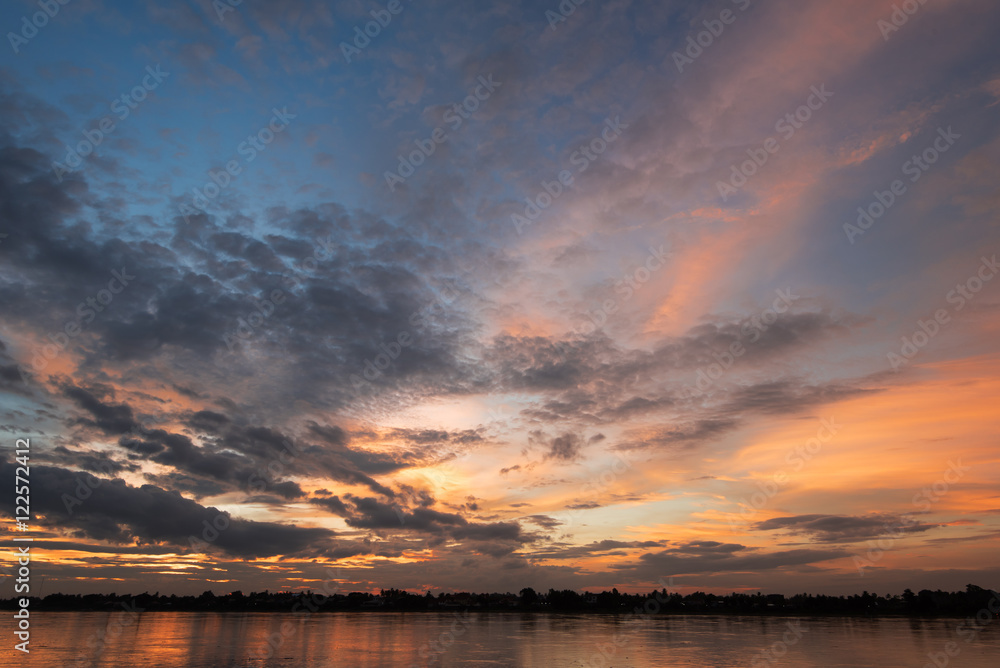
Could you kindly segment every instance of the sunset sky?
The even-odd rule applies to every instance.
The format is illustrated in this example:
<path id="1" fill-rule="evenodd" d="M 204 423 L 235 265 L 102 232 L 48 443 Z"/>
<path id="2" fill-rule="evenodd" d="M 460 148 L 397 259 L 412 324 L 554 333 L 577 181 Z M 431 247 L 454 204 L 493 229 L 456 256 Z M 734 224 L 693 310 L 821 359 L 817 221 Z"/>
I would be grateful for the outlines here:
<path id="1" fill-rule="evenodd" d="M 190 593 L 312 588 L 333 579 L 345 590 L 517 591 L 522 588 L 723 591 L 883 593 L 1000 584 L 1000 224 L 1000 5 L 992 0 L 631 1 L 560 3 L 342 0 L 127 2 L 72 0 L 45 16 L 36 0 L 18 0 L 0 8 L 5 44 L 0 64 L 0 413 L 3 529 L 12 543 L 16 439 L 30 438 L 33 593 L 132 592 Z"/>

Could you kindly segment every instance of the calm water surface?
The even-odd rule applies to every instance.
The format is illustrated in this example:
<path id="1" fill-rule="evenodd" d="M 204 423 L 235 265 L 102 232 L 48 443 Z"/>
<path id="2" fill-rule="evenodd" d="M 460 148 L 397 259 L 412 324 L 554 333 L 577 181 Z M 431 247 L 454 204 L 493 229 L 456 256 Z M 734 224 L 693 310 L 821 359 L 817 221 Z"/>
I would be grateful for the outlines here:
<path id="1" fill-rule="evenodd" d="M 68 666 L 147 668 L 185 667 L 200 668 L 272 667 L 291 668 L 455 666 L 469 667 L 534 666 L 550 668 L 616 667 L 730 667 L 801 666 L 822 668 L 908 666 L 923 668 L 933 653 L 950 668 L 997 668 L 1000 664 L 1000 620 L 989 621 L 971 644 L 958 632 L 963 620 L 941 620 L 672 616 L 637 622 L 608 616 L 471 613 L 325 613 L 312 616 L 264 613 L 143 613 L 131 621 L 121 613 L 48 613 L 32 615 L 31 655 L 13 651 L 8 621 L 0 666 Z M 948 642 L 956 641 L 959 653 L 949 659 L 944 653 Z M 282 639 L 275 650 L 268 646 L 268 638 Z"/>

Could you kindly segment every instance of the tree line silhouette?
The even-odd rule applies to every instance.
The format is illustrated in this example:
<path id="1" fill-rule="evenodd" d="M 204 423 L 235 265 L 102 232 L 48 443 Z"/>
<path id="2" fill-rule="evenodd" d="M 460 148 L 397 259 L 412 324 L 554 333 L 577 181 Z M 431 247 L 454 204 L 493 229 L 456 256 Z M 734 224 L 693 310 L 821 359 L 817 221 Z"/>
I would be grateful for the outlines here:
<path id="1" fill-rule="evenodd" d="M 722 595 L 700 592 L 684 595 L 664 589 L 646 594 L 621 593 L 616 589 L 599 593 L 549 589 L 545 594 L 526 587 L 518 593 L 432 593 L 417 594 L 397 589 L 383 589 L 377 594 L 366 592 L 338 593 L 328 596 L 312 591 L 257 592 L 246 594 L 239 591 L 217 596 L 209 590 L 196 597 L 142 593 L 137 595 L 101 594 L 50 594 L 42 598 L 30 597 L 30 611 L 100 611 L 121 609 L 123 604 L 145 611 L 275 612 L 304 609 L 304 601 L 312 611 L 444 611 L 453 610 L 587 613 L 624 613 L 643 606 L 652 597 L 658 602 L 659 614 L 887 615 L 918 616 L 967 616 L 986 609 L 995 617 L 1000 609 L 1000 594 L 969 583 L 964 591 L 951 592 L 924 590 L 915 593 L 907 588 L 901 595 L 868 593 L 842 596 L 803 593 L 794 595 L 733 593 Z M 17 609 L 19 597 L 0 600 L 0 609 Z"/>

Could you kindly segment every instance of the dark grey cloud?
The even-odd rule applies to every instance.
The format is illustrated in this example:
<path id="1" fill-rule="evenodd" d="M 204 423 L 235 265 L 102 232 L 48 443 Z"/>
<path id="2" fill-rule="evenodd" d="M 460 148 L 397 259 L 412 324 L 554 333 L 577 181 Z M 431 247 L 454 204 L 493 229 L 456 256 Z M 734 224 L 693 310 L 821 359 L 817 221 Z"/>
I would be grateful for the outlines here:
<path id="1" fill-rule="evenodd" d="M 535 536 L 524 533 L 520 525 L 515 522 L 495 522 L 491 523 L 471 523 L 457 527 L 450 533 L 455 540 L 469 540 L 476 541 L 475 550 L 498 557 L 510 554 L 522 546 L 535 540 Z"/>
<path id="2" fill-rule="evenodd" d="M 336 496 L 318 498 L 310 498 L 310 503 L 320 506 L 333 514 L 343 517 L 350 516 L 350 511 L 341 499 Z"/>
<path id="3" fill-rule="evenodd" d="M 545 515 L 531 515 L 524 518 L 524 519 L 545 529 L 554 529 L 563 524 L 561 520 Z"/>
<path id="4" fill-rule="evenodd" d="M 841 337 L 869 321 L 857 315 L 814 309 L 811 300 L 803 300 L 802 310 L 790 309 L 763 331 L 746 327 L 752 312 L 743 318 L 715 319 L 691 329 L 681 337 L 664 340 L 650 350 L 622 348 L 600 333 L 581 338 L 498 336 L 483 353 L 505 387 L 523 389 L 541 394 L 541 400 L 519 414 L 527 420 L 576 428 L 634 419 L 669 418 L 663 426 L 626 439 L 612 447 L 623 449 L 678 446 L 693 447 L 717 439 L 742 425 L 753 413 L 789 414 L 876 390 L 877 378 L 852 382 L 812 383 L 780 373 L 776 379 L 760 382 L 760 370 L 771 369 L 778 358 L 784 367 L 794 356 L 835 337 Z M 691 392 L 694 375 L 716 362 L 716 355 L 738 341 L 747 349 L 722 379 L 700 394 Z M 670 382 L 675 376 L 684 381 Z"/>
<path id="5" fill-rule="evenodd" d="M 200 410 L 187 417 L 185 423 L 195 430 L 214 434 L 218 433 L 231 422 L 230 418 L 223 414 L 208 410 Z"/>
<path id="6" fill-rule="evenodd" d="M 53 448 L 51 453 L 47 452 L 42 453 L 43 461 L 50 461 L 64 466 L 69 465 L 77 467 L 94 474 L 101 473 L 107 475 L 119 474 L 125 471 L 134 472 L 138 471 L 140 467 L 132 462 L 120 460 L 103 451 L 87 449 L 72 450 L 64 446 L 60 445 Z"/>
<path id="7" fill-rule="evenodd" d="M 446 538 L 462 541 L 473 541 L 475 550 L 493 556 L 505 556 L 536 539 L 534 535 L 525 533 L 517 522 L 503 522 L 483 523 L 471 522 L 462 515 L 438 511 L 427 507 L 407 508 L 394 504 L 385 503 L 373 498 L 363 498 L 347 496 L 352 505 L 352 515 L 345 520 L 350 527 L 392 533 L 423 534 L 431 539 L 431 544 L 438 544 Z"/>
<path id="8" fill-rule="evenodd" d="M 802 549 L 769 552 L 737 544 L 723 543 L 715 541 L 691 541 L 665 550 L 643 554 L 636 563 L 623 562 L 611 566 L 612 570 L 652 579 L 674 575 L 684 575 L 708 573 L 756 573 L 777 569 L 801 567 L 850 556 L 847 552 L 836 550 L 824 550 Z"/>
<path id="9" fill-rule="evenodd" d="M 297 527 L 268 522 L 257 522 L 234 517 L 213 507 L 205 507 L 177 493 L 151 485 L 134 487 L 119 479 L 99 479 L 86 473 L 76 472 L 58 467 L 32 466 L 32 503 L 33 521 L 44 528 L 67 530 L 73 536 L 114 543 L 167 544 L 191 549 L 191 536 L 202 540 L 206 535 L 206 527 L 229 526 L 219 530 L 217 538 L 206 542 L 231 556 L 242 558 L 257 558 L 281 555 L 321 555 L 332 546 L 333 532 L 325 529 Z M 4 495 L 4 514 L 13 515 L 13 488 Z M 6 462 L 0 463 L 0 473 L 13 479 L 15 465 Z M 89 490 L 91 494 L 77 493 L 78 488 Z M 80 503 L 66 502 L 77 496 Z"/>
<path id="10" fill-rule="evenodd" d="M 599 503 L 590 501 L 592 502 L 582 502 L 578 503 L 570 504 L 565 507 L 568 509 L 593 509 L 603 507 Z"/>
<path id="11" fill-rule="evenodd" d="M 85 359 L 80 374 L 94 373 L 107 364 L 127 365 L 166 357 L 179 363 L 150 368 L 167 385 L 186 388 L 186 396 L 199 397 L 224 368 L 233 379 L 246 373 L 251 363 L 246 354 L 257 347 L 284 351 L 284 362 L 299 380 L 292 389 L 273 387 L 273 397 L 283 392 L 326 409 L 405 388 L 424 387 L 431 393 L 447 383 L 460 392 L 471 389 L 475 373 L 458 362 L 457 346 L 474 328 L 460 307 L 442 302 L 438 295 L 439 282 L 425 276 L 456 277 L 453 256 L 422 239 L 410 229 L 329 203 L 314 210 L 273 210 L 266 215 L 272 227 L 286 232 L 258 238 L 228 228 L 224 219 L 201 215 L 161 223 L 120 221 L 129 234 L 107 239 L 106 231 L 76 222 L 86 207 L 111 206 L 87 190 L 86 171 L 70 174 L 60 183 L 51 175 L 50 160 L 43 152 L 14 145 L 8 134 L 0 142 L 0 215 L 5 221 L 5 282 L 0 289 L 0 307 L 11 324 L 36 331 L 57 333 L 74 321 L 84 330 L 68 344 Z M 123 268 L 136 277 L 110 304 L 81 321 L 76 308 Z M 239 322 L 255 311 L 258 298 L 270 296 L 277 289 L 285 298 L 248 340 L 234 338 Z M 405 331 L 414 342 L 371 382 L 364 378 L 366 363 L 381 354 L 380 344 L 393 342 Z M 19 359 L 0 360 L 0 382 L 17 384 L 16 363 L 28 364 L 36 351 L 27 350 Z M 4 99 L 40 117 L 28 94 Z M 462 443 L 473 443 L 478 435 L 473 432 L 455 437 Z M 200 421 L 192 427 L 210 431 L 214 426 Z M 125 413 L 101 419 L 128 419 Z M 124 425 L 101 424 L 122 430 Z"/>
<path id="12" fill-rule="evenodd" d="M 211 436 L 201 447 L 187 435 L 143 427 L 136 420 L 131 406 L 104 401 L 89 390 L 68 384 L 63 392 L 90 416 L 73 421 L 92 426 L 110 435 L 120 435 L 119 444 L 135 457 L 144 458 L 196 476 L 202 476 L 246 490 L 265 482 L 270 491 L 286 498 L 298 498 L 304 494 L 297 483 L 279 478 L 295 473 L 311 475 L 324 474 L 331 480 L 366 486 L 378 493 L 390 497 L 395 494 L 390 488 L 376 481 L 369 473 L 383 474 L 413 465 L 415 459 L 404 453 L 391 457 L 346 447 L 348 436 L 339 428 L 310 423 L 309 433 L 322 439 L 319 445 L 307 444 L 268 427 L 238 424 L 228 417 L 212 411 L 197 411 L 185 417 L 185 422 Z"/>
<path id="13" fill-rule="evenodd" d="M 446 443 L 465 444 L 475 443 L 483 441 L 482 429 L 473 429 L 451 432 L 443 430 L 421 429 L 397 429 L 392 430 L 391 435 L 411 443 L 420 444 L 442 444 Z"/>
<path id="14" fill-rule="evenodd" d="M 642 431 L 640 437 L 631 434 L 616 447 L 621 450 L 666 449 L 673 447 L 688 448 L 715 439 L 737 427 L 740 421 L 735 418 L 706 418 L 690 422 L 680 421 L 676 424 L 657 428 L 651 432 Z"/>
<path id="15" fill-rule="evenodd" d="M 32 394 L 30 386 L 26 383 L 27 379 L 18 366 L 17 360 L 10 356 L 7 345 L 0 338 L 0 391 L 18 395 L 31 396 Z"/>
<path id="16" fill-rule="evenodd" d="M 487 359 L 492 361 L 508 386 L 551 391 L 572 391 L 587 387 L 598 381 L 616 386 L 625 386 L 627 380 L 648 379 L 654 372 L 693 370 L 716 362 L 714 355 L 727 350 L 733 343 L 742 342 L 747 351 L 739 360 L 755 363 L 769 359 L 778 354 L 786 355 L 800 348 L 834 336 L 841 336 L 869 321 L 858 316 L 821 311 L 790 311 L 783 314 L 764 331 L 754 330 L 748 335 L 743 325 L 752 314 L 738 321 L 700 324 L 679 338 L 665 340 L 650 351 L 620 349 L 608 338 L 598 334 L 582 338 L 517 337 L 509 335 L 498 336 L 487 351 Z M 616 404 L 601 405 L 602 409 L 610 413 L 635 414 L 645 409 L 658 410 L 673 404 L 672 397 L 643 397 L 632 394 L 623 396 Z"/>
<path id="17" fill-rule="evenodd" d="M 735 412 L 755 411 L 760 413 L 775 414 L 791 413 L 807 408 L 876 392 L 877 390 L 836 382 L 823 385 L 811 385 L 789 380 L 776 380 L 740 387 L 726 395 L 724 404 L 720 407 L 720 411 Z"/>
<path id="18" fill-rule="evenodd" d="M 820 542 L 855 542 L 890 535 L 912 534 L 923 533 L 938 526 L 919 522 L 911 517 L 885 513 L 875 513 L 865 516 L 850 516 L 811 514 L 772 518 L 755 524 L 753 528 L 762 531 L 770 531 L 781 530 L 793 535 L 805 536 Z"/>
<path id="19" fill-rule="evenodd" d="M 109 434 L 116 435 L 128 433 L 138 426 L 135 420 L 132 409 L 127 405 L 106 403 L 86 389 L 73 385 L 69 385 L 64 388 L 64 394 L 72 400 L 82 409 L 91 415 L 91 419 L 83 419 L 83 423 L 88 423 Z"/>
<path id="20" fill-rule="evenodd" d="M 624 556 L 630 551 L 662 547 L 667 543 L 663 541 L 622 541 L 610 540 L 597 541 L 582 545 L 572 545 L 560 543 L 534 549 L 531 555 L 536 558 L 567 560 L 582 559 L 597 555 L 608 556 Z"/>
<path id="21" fill-rule="evenodd" d="M 395 505 L 382 502 L 370 497 L 366 498 L 349 497 L 357 514 L 346 520 L 348 525 L 358 528 L 375 529 L 404 529 L 408 531 L 416 531 L 434 533 L 442 532 L 448 527 L 462 526 L 468 523 L 464 517 L 450 513 L 444 513 L 427 508 L 417 508 L 410 511 Z"/>
<path id="22" fill-rule="evenodd" d="M 566 433 L 548 440 L 545 447 L 544 459 L 565 462 L 570 462 L 579 458 L 581 454 L 581 450 L 583 446 L 583 440 L 579 435 L 572 433 Z"/>

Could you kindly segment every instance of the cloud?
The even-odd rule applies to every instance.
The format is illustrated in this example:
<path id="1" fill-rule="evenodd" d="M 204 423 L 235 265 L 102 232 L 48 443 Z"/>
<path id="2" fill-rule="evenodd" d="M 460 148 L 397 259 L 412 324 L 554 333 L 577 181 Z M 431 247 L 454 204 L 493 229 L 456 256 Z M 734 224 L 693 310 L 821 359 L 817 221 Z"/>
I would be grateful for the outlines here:
<path id="1" fill-rule="evenodd" d="M 568 509 L 592 509 L 602 507 L 600 503 L 594 502 L 579 502 L 581 503 L 570 504 L 565 507 Z"/>
<path id="2" fill-rule="evenodd" d="M 544 515 L 531 515 L 524 518 L 524 519 L 545 529 L 554 529 L 563 524 L 561 520 Z"/>
<path id="3" fill-rule="evenodd" d="M 939 525 L 921 523 L 908 516 L 903 516 L 886 513 L 874 513 L 866 516 L 846 516 L 813 514 L 771 518 L 753 525 L 754 530 L 769 531 L 782 530 L 789 534 L 807 536 L 819 542 L 855 542 L 888 535 L 923 533 Z"/>
<path id="4" fill-rule="evenodd" d="M 351 496 L 347 498 L 353 504 L 353 513 L 345 521 L 351 527 L 399 533 L 421 533 L 436 538 L 435 543 L 447 537 L 452 539 L 477 541 L 475 549 L 494 556 L 503 556 L 511 553 L 525 543 L 533 541 L 535 537 L 523 532 L 521 526 L 515 522 L 478 523 L 469 521 L 461 515 L 442 512 L 424 507 L 409 509 L 379 501 L 371 497 L 362 498 Z M 479 544 L 480 540 L 492 545 Z"/>
<path id="5" fill-rule="evenodd" d="M 544 456 L 545 459 L 552 459 L 565 462 L 573 461 L 579 457 L 583 445 L 583 441 L 579 435 L 568 433 L 554 438 L 549 442 L 547 451 Z"/>
<path id="6" fill-rule="evenodd" d="M 350 516 L 350 511 L 341 499 L 335 496 L 320 498 L 311 498 L 309 502 L 321 506 L 333 514 L 343 517 Z"/>
<path id="7" fill-rule="evenodd" d="M 175 546 L 182 550 L 192 549 L 191 538 L 204 539 L 217 529 L 218 537 L 208 543 L 231 556 L 241 558 L 260 558 L 276 556 L 307 555 L 319 556 L 332 547 L 333 532 L 326 529 L 301 527 L 241 519 L 212 507 L 205 507 L 177 493 L 151 485 L 134 487 L 119 479 L 97 479 L 85 473 L 77 473 L 60 467 L 32 466 L 33 512 L 41 526 L 67 530 L 71 535 L 118 544 L 133 542 Z M 4 513 L 13 515 L 13 490 L 5 496 Z M 3 461 L 0 470 L 4 475 L 14 476 L 14 465 Z M 76 504 L 70 501 L 78 488 L 89 489 L 90 495 L 80 494 Z"/>
<path id="8" fill-rule="evenodd" d="M 860 1 L 753 7 L 683 73 L 670 56 L 718 10 L 679 3 L 612 3 L 547 30 L 531 2 L 498 3 L 485 12 L 414 12 L 346 69 L 338 44 L 369 11 L 351 2 L 339 13 L 317 0 L 243 4 L 219 18 L 209 2 L 171 11 L 152 5 L 106 10 L 84 30 L 65 30 L 66 50 L 87 55 L 80 63 L 48 56 L 0 74 L 0 313 L 1 431 L 37 435 L 32 457 L 52 508 L 37 510 L 58 550 L 100 541 L 111 552 L 79 566 L 53 558 L 61 581 L 82 589 L 116 577 L 140 587 L 165 580 L 156 550 L 184 551 L 195 585 L 214 567 L 244 588 L 281 587 L 332 559 L 349 559 L 360 589 L 391 583 L 505 588 L 511 577 L 547 586 L 623 586 L 675 571 L 699 574 L 707 586 L 796 585 L 835 566 L 840 544 L 884 535 L 883 522 L 922 538 L 943 516 L 921 522 L 887 512 L 856 516 L 858 490 L 827 487 L 870 458 L 865 510 L 885 505 L 892 481 L 876 469 L 912 440 L 908 480 L 945 446 L 977 453 L 991 407 L 965 399 L 960 429 L 933 410 L 946 397 L 991 396 L 994 309 L 986 292 L 916 357 L 905 383 L 884 374 L 881 354 L 935 310 L 995 235 L 997 72 L 976 64 L 996 62 L 996 2 L 965 0 L 926 7 L 886 41 L 875 27 L 892 4 Z M 756 524 L 751 547 L 712 532 L 709 514 L 732 483 L 780 467 L 795 425 L 834 404 L 853 427 L 788 491 L 792 502 L 831 513 L 776 518 Z M 98 119 L 112 94 L 93 72 L 133 77 L 93 44 L 120 44 L 173 72 L 166 85 L 72 171 L 57 176 L 52 168 Z M 881 192 L 939 124 L 958 123 L 961 140 L 854 246 L 837 235 L 876 187 Z M 177 211 L 267 118 L 276 104 L 299 117 L 201 212 L 186 217 Z M 480 75 L 504 82 L 393 194 L 378 176 L 443 123 L 450 104 L 466 97 Z M 722 201 L 716 185 L 820 84 L 836 93 L 734 196 Z M 520 234 L 510 220 L 565 168 L 575 180 Z M 218 506 L 231 524 L 200 565 L 186 544 Z M 594 498 L 579 496 L 583 477 L 599 480 L 614 450 L 635 450 L 637 461 Z M 608 117 L 628 127 L 583 173 L 571 157 L 598 137 Z M 670 528 L 649 520 L 664 489 L 693 501 Z M 59 497 L 91 472 L 109 478 L 69 516 Z M 591 510 L 602 521 L 568 535 L 553 509 Z M 102 294 L 114 270 L 136 276 L 106 304 Z M 341 159 L 345 136 L 371 147 L 361 161 Z M 777 288 L 797 295 L 784 313 L 768 313 Z M 952 522 L 956 542 L 991 530 Z M 493 569 L 461 566 L 476 555 L 494 556 Z M 265 571 L 239 560 L 280 555 Z M 714 379 L 734 345 L 746 350 Z M 149 39 L 135 43 L 136 26 L 155 26 Z M 935 244 L 943 220 L 949 221 L 949 244 Z M 981 466 L 973 489 L 993 489 Z M 920 450 L 927 429 L 943 440 Z M 690 391 L 707 371 L 715 382 Z M 314 525 L 346 527 L 335 537 Z"/>
<path id="9" fill-rule="evenodd" d="M 131 408 L 123 404 L 109 404 L 102 401 L 93 394 L 85 389 L 71 385 L 64 387 L 64 393 L 81 408 L 92 415 L 93 419 L 84 421 L 107 433 L 115 435 L 127 433 L 137 426 Z"/>
<path id="10" fill-rule="evenodd" d="M 766 551 L 737 544 L 723 543 L 715 541 L 691 541 L 666 550 L 646 553 L 640 556 L 638 562 L 623 562 L 610 566 L 613 570 L 639 577 L 654 578 L 675 575 L 689 575 L 707 573 L 759 573 L 764 571 L 797 567 L 839 559 L 850 555 L 838 550 L 816 550 L 806 549 Z"/>
<path id="11" fill-rule="evenodd" d="M 663 541 L 623 541 L 606 539 L 582 545 L 557 544 L 547 548 L 538 548 L 531 555 L 537 559 L 575 560 L 588 558 L 600 555 L 605 557 L 612 556 L 622 557 L 644 549 L 663 547 L 667 543 Z"/>

